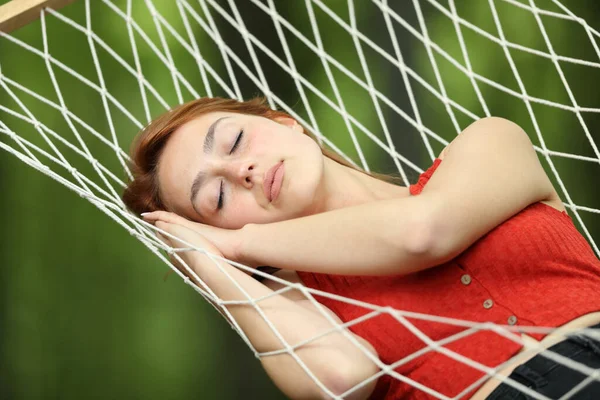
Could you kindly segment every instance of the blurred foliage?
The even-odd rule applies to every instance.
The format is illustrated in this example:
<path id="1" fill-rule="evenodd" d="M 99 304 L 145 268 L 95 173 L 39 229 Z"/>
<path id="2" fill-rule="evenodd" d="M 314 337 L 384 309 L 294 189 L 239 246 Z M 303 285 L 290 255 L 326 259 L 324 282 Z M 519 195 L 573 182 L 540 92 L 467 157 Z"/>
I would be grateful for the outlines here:
<path id="1" fill-rule="evenodd" d="M 0 232 L 1 292 L 0 399 L 94 398 L 187 399 L 283 398 L 244 343 L 212 307 L 174 275 L 164 283 L 162 277 L 167 268 L 141 244 L 89 202 L 5 152 L 0 152 L 0 204 L 4 210 Z M 126 150 L 140 127 L 112 104 L 107 109 L 98 93 L 54 65 L 52 78 L 43 59 L 4 39 L 0 39 L 1 73 L 59 104 L 61 95 L 70 111 L 111 141 L 113 127 L 122 149 Z M 45 16 L 49 53 L 96 85 L 104 81 L 107 89 L 142 125 L 148 121 L 137 78 L 125 70 L 107 51 L 95 44 L 101 75 L 97 72 L 87 36 L 54 17 Z M 552 150 L 595 157 L 574 113 L 538 104 L 532 104 L 542 136 L 538 137 L 525 103 L 490 86 L 479 84 L 491 114 L 509 118 L 525 128 L 535 145 L 541 146 L 540 138 Z M 358 53 L 363 50 L 374 87 L 412 118 L 414 114 L 399 69 L 363 43 L 358 51 L 351 35 L 321 9 L 313 6 L 325 51 L 360 79 L 366 79 Z M 411 83 L 424 124 L 442 139 L 429 140 L 433 153 L 429 152 L 421 134 L 387 105 L 380 102 L 383 117 L 397 151 L 422 171 L 457 133 L 443 103 L 411 78 Z M 304 43 L 288 33 L 286 37 L 299 73 L 335 103 L 338 90 L 345 110 L 384 143 L 388 142 L 369 92 L 329 63 L 337 88 L 332 86 L 322 60 Z M 312 111 L 321 131 L 356 164 L 362 164 L 345 120 L 315 94 L 307 90 L 311 110 L 307 109 L 290 75 L 255 47 L 271 90 L 310 124 Z M 530 96 L 571 104 L 553 61 L 513 50 L 509 51 Z M 521 92 L 503 49 L 480 35 L 462 27 L 473 70 L 488 79 Z M 600 167 L 597 163 L 551 158 L 575 204 L 600 209 L 597 185 Z M 136 66 L 126 24 L 107 5 L 91 1 L 91 30 L 127 63 Z M 171 72 L 137 33 L 136 46 L 145 77 L 170 106 L 196 97 L 182 84 L 178 91 Z M 599 62 L 584 30 L 575 23 L 542 17 L 555 51 L 560 55 Z M 499 1 L 497 7 L 507 40 L 549 52 L 532 13 Z M 486 115 L 467 76 L 436 52 L 433 57 L 449 97 L 479 117 Z M 171 33 L 163 33 L 176 67 L 199 95 L 231 95 L 210 75 L 208 88 L 195 60 Z M 430 39 L 461 64 L 465 65 L 453 22 L 426 2 L 421 6 Z M 396 23 L 395 30 L 405 63 L 435 89 L 440 91 L 426 47 Z M 236 2 L 247 29 L 283 60 L 287 60 L 270 17 L 249 2 Z M 357 28 L 391 55 L 395 55 L 385 19 L 372 3 L 356 2 Z M 582 107 L 598 107 L 597 91 L 589 89 L 600 69 L 561 62 L 566 79 Z M 29 96 L 21 95 L 29 110 L 43 123 L 76 145 L 73 129 L 60 112 Z M 397 172 L 394 162 L 353 123 L 356 141 L 373 171 Z M 208 34 L 189 18 L 200 53 L 232 88 L 221 53 Z M 457 2 L 457 14 L 495 36 L 499 35 L 487 2 Z M 281 15 L 316 44 L 305 2 L 275 2 Z M 255 70 L 242 36 L 211 8 L 220 35 L 251 71 Z M 86 144 L 91 154 L 120 178 L 126 177 L 114 150 L 87 134 Z M 164 51 L 161 37 L 144 1 L 132 2 L 132 16 L 160 51 Z M 0 121 L 21 136 L 51 152 L 46 142 L 30 124 L 2 111 Z M 15 37 L 43 51 L 44 45 L 40 20 L 12 33 Z M 92 165 L 64 145 L 56 143 L 75 168 L 100 183 Z M 233 62 L 237 81 L 244 98 L 260 94 L 262 90 Z M 575 14 L 595 22 L 600 14 L 596 1 L 571 4 Z M 420 32 L 419 18 L 410 2 L 397 2 L 392 7 Z M 62 14 L 85 25 L 85 1 L 65 7 Z M 175 1 L 154 2 L 167 21 L 180 20 Z M 597 214 L 581 213 L 593 238 L 600 238 L 600 219 Z M 583 117 L 598 145 L 598 113 L 585 113 Z M 21 109 L 4 88 L 0 88 L 0 104 L 14 110 Z M 328 4 L 349 25 L 348 5 L 341 1 Z M 148 93 L 148 109 L 153 117 L 166 109 Z M 454 109 L 461 130 L 473 120 Z M 420 173 L 402 162 L 411 184 Z M 546 159 L 540 157 L 554 184 L 558 183 Z M 184 24 L 180 23 L 174 29 L 188 41 Z M 206 15 L 202 3 L 192 5 L 199 15 Z M 4 134 L 0 141 L 17 148 Z M 67 171 L 48 163 L 65 177 Z M 126 1 L 116 4 L 125 14 Z M 55 92 L 54 77 L 61 90 L 60 96 Z M 74 123 L 77 133 L 86 130 Z"/>

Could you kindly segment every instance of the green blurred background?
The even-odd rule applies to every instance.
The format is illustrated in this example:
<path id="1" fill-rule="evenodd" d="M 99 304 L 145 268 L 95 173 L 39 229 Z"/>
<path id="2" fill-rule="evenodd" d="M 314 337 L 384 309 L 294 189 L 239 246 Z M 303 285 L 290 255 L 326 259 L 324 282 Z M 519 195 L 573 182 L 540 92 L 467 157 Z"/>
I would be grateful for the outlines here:
<path id="1" fill-rule="evenodd" d="M 168 267 L 132 236 L 93 205 L 5 151 L 0 151 L 0 298 L 0 399 L 79 399 L 83 398 L 192 399 L 285 398 L 263 371 L 259 361 L 213 307 L 175 275 L 163 280 Z M 597 162 L 552 157 L 553 165 L 567 190 L 558 189 L 561 199 L 599 210 L 600 163 L 590 140 L 600 147 L 598 112 L 581 113 L 589 132 L 587 136 L 575 113 L 535 103 L 532 108 L 547 148 L 556 151 L 588 157 Z M 48 53 L 95 84 L 104 81 L 108 92 L 141 124 L 148 122 L 137 80 L 105 50 L 95 43 L 101 77 L 97 73 L 88 37 L 52 15 L 45 18 Z M 414 78 L 410 78 L 421 120 L 435 135 L 425 139 L 389 106 L 381 105 L 385 121 L 410 184 L 457 133 L 443 103 Z M 53 64 L 52 69 L 67 108 L 109 140 L 113 128 L 124 151 L 140 128 L 113 105 L 109 106 L 111 125 L 100 95 Z M 15 93 L 35 118 L 77 146 L 72 129 L 61 113 L 13 86 L 0 86 L 0 142 L 20 151 L 19 146 L 5 134 L 9 129 L 47 151 L 53 151 L 33 127 L 5 110 L 24 111 L 9 92 Z M 45 60 L 5 38 L 0 38 L 0 73 L 47 98 L 60 103 Z M 534 97 L 570 105 L 569 96 L 552 61 L 513 49 L 511 54 L 527 92 Z M 517 92 L 521 91 L 501 46 L 463 26 L 462 31 L 474 72 Z M 419 11 L 423 16 L 430 40 L 465 65 L 453 22 L 429 2 L 420 2 L 418 11 L 411 2 L 393 1 L 391 7 L 420 33 Z M 584 28 L 571 20 L 541 17 L 556 54 L 597 63 L 600 59 Z M 89 2 L 92 31 L 135 69 L 135 58 L 126 24 L 110 6 L 96 0 Z M 494 3 L 507 41 L 548 53 L 548 47 L 532 12 L 504 1 Z M 365 79 L 353 38 L 315 3 L 314 12 L 326 52 L 359 77 Z M 415 117 L 400 70 L 363 43 L 362 47 L 375 87 L 408 115 Z M 180 98 L 170 71 L 138 33 L 134 35 L 144 76 L 171 107 L 196 96 L 182 84 Z M 368 92 L 335 67 L 331 68 L 346 110 L 385 143 L 384 132 Z M 524 127 L 537 147 L 542 145 L 524 101 L 481 82 L 479 86 L 491 114 L 509 118 Z M 479 118 L 486 114 L 469 79 L 436 51 L 434 58 L 448 96 Z M 307 94 L 320 131 L 355 162 L 361 164 L 343 119 L 314 93 Z M 199 96 L 229 94 L 211 77 L 208 90 L 193 56 L 163 27 L 170 58 Z M 260 50 L 256 50 L 270 89 L 303 118 L 310 122 L 310 114 L 290 76 Z M 395 22 L 395 32 L 405 63 L 433 88 L 440 90 L 427 48 L 404 27 Z M 579 106 L 598 108 L 599 68 L 566 62 L 559 63 Z M 335 103 L 335 94 L 320 59 L 304 44 L 286 30 L 287 40 L 299 72 Z M 287 60 L 270 16 L 247 0 L 235 2 L 248 30 L 280 58 Z M 394 46 L 377 2 L 356 1 L 357 28 L 395 58 Z M 243 38 L 209 1 L 189 4 L 206 22 L 208 9 L 223 39 L 251 71 L 256 71 Z M 191 29 L 201 54 L 228 85 L 233 86 L 218 46 L 188 12 Z M 496 37 L 498 33 L 488 1 L 457 2 L 458 15 Z M 311 23 L 304 1 L 274 1 L 279 13 L 315 44 Z M 352 126 L 371 169 L 380 172 L 398 172 L 390 157 L 354 126 Z M 94 156 L 122 180 L 126 177 L 114 151 L 74 124 Z M 134 1 L 131 10 L 134 19 L 161 52 L 165 51 L 146 1 Z M 190 40 L 175 1 L 154 1 L 154 6 L 185 40 Z M 600 238 L 600 214 L 580 210 L 581 222 L 568 210 L 587 240 Z M 40 20 L 10 34 L 43 52 L 44 45 Z M 600 17 L 599 2 L 588 0 L 567 4 L 574 13 L 593 25 Z M 102 186 L 89 163 L 55 140 L 53 141 L 70 163 Z M 261 93 L 239 66 L 232 67 L 244 99 Z M 62 9 L 64 15 L 86 27 L 86 3 L 82 0 Z M 326 4 L 347 24 L 351 19 L 347 1 L 331 1 Z M 155 117 L 166 109 L 148 93 L 150 114 Z M 74 183 L 72 175 L 37 153 L 41 161 Z M 474 119 L 454 108 L 458 124 L 462 130 Z M 553 3 L 541 0 L 537 6 L 555 12 L 566 13 Z M 546 158 L 539 157 L 558 190 L 557 179 Z M 115 0 L 115 6 L 126 14 L 128 2 Z M 217 3 L 233 16 L 227 1 Z"/>

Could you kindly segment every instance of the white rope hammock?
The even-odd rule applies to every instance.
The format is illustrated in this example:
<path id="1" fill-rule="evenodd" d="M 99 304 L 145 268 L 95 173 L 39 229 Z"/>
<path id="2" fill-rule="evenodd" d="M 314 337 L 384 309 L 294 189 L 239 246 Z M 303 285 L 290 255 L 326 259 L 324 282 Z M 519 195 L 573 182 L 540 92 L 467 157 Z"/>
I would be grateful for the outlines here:
<path id="1" fill-rule="evenodd" d="M 176 105 L 205 95 L 247 99 L 260 92 L 272 107 L 281 108 L 318 135 L 319 140 L 365 171 L 393 168 L 408 186 L 426 166 L 415 153 L 430 160 L 471 122 L 485 116 L 496 115 L 501 102 L 489 99 L 494 96 L 522 108 L 521 116 L 528 121 L 527 130 L 575 223 L 598 256 L 598 245 L 587 225 L 600 214 L 600 205 L 578 200 L 568 189 L 569 168 L 575 168 L 590 186 L 598 183 L 600 160 L 598 137 L 587 124 L 600 108 L 583 100 L 568 78 L 574 72 L 591 76 L 600 68 L 599 32 L 557 0 L 544 3 L 544 10 L 533 1 L 514 0 L 470 2 L 468 8 L 456 1 L 415 0 L 410 4 L 378 0 L 330 4 L 321 0 L 276 3 L 272 0 L 251 0 L 243 5 L 270 21 L 268 41 L 258 25 L 246 19 L 239 1 L 179 0 L 167 7 L 149 1 L 83 0 L 60 11 L 45 8 L 40 14 L 41 47 L 33 45 L 16 34 L 0 33 L 2 48 L 19 48 L 43 78 L 36 82 L 26 82 L 2 67 L 9 62 L 0 53 L 0 148 L 87 199 L 141 242 L 222 312 L 258 358 L 288 352 L 322 390 L 337 399 L 351 394 L 333 395 L 294 352 L 318 336 L 300 343 L 288 343 L 261 308 L 261 298 L 252 298 L 234 279 L 230 280 L 247 298 L 243 301 L 222 301 L 206 284 L 199 287 L 170 264 L 164 252 L 205 251 L 190 244 L 188 249 L 169 250 L 153 235 L 156 228 L 128 212 L 120 199 L 126 180 L 132 177 L 127 168 L 127 150 L 134 135 L 154 117 Z M 322 314 L 335 327 L 330 331 L 344 334 L 382 369 L 373 379 L 388 374 L 442 400 L 449 397 L 397 373 L 393 369 L 428 351 L 437 351 L 487 374 L 455 398 L 461 398 L 490 376 L 496 376 L 502 365 L 490 369 L 443 346 L 480 330 L 488 330 L 521 344 L 521 333 L 553 332 L 552 328 L 506 326 L 453 319 L 378 306 L 289 283 L 266 273 L 256 273 L 286 286 L 272 296 L 299 289 L 318 308 L 315 294 L 372 310 L 362 318 L 339 325 L 326 313 Z M 376 359 L 348 333 L 348 327 L 387 312 L 426 344 L 426 348 L 389 366 Z M 250 304 L 283 344 L 278 352 L 258 353 L 228 310 L 230 304 Z M 408 320 L 426 320 L 466 327 L 460 334 L 435 342 Z M 561 94 L 539 97 L 539 84 L 523 74 L 523 62 L 544 63 L 544 73 L 553 72 L 553 89 Z M 61 38 L 52 36 L 53 27 L 66 25 L 79 43 L 77 68 L 64 62 Z M 543 355 L 589 376 L 563 398 L 568 399 L 593 380 L 600 380 L 599 372 L 547 350 Z M 506 64 L 504 77 L 492 77 L 474 49 L 496 52 Z M 576 46 L 585 47 L 589 60 L 571 55 L 568 44 L 555 47 L 556 33 L 580 35 Z M 549 131 L 544 119 L 552 113 L 567 114 L 572 132 Z M 543 39 L 517 42 L 509 21 L 514 18 L 529 24 L 522 32 L 533 32 Z M 506 383 L 539 400 L 548 398 L 506 377 Z M 247 267 L 207 253 L 224 274 L 229 274 L 215 261 L 226 261 L 241 269 L 255 272 Z M 312 61 L 310 68 L 323 68 L 316 79 L 308 76 L 306 57 Z M 377 19 L 377 30 L 366 26 L 365 14 Z M 300 24 L 286 16 L 301 12 L 306 23 Z M 94 17 L 100 14 L 111 26 L 96 26 Z M 324 24 L 336 40 L 344 40 L 336 44 L 323 35 Z M 292 94 L 276 90 L 286 78 Z M 560 144 L 577 140 L 580 145 L 576 151 Z M 265 69 L 281 71 L 280 75 L 266 74 Z M 568 139 L 562 142 L 555 139 L 568 134 Z M 449 120 L 444 129 L 441 120 Z"/>

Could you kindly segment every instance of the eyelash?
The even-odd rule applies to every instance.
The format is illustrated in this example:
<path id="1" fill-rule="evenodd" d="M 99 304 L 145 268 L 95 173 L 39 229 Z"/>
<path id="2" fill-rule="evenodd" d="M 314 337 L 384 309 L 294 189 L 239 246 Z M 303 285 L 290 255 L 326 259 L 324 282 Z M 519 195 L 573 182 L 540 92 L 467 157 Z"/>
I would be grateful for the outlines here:
<path id="1" fill-rule="evenodd" d="M 230 153 L 231 154 L 236 150 L 239 145 L 240 142 L 244 132 L 245 131 L 241 130 L 237 137 L 231 150 Z"/>
<path id="2" fill-rule="evenodd" d="M 221 210 L 223 206 L 223 198 L 224 200 L 223 193 L 223 181 L 221 181 L 219 192 L 219 196 L 218 201 L 217 210 Z M 229 154 L 231 154 L 236 150 L 240 143 L 244 132 L 241 130 L 236 139 L 233 145 Z"/>
<path id="3" fill-rule="evenodd" d="M 217 208 L 219 210 L 221 210 L 223 206 L 223 181 L 221 181 L 219 193 L 219 196 Z"/>

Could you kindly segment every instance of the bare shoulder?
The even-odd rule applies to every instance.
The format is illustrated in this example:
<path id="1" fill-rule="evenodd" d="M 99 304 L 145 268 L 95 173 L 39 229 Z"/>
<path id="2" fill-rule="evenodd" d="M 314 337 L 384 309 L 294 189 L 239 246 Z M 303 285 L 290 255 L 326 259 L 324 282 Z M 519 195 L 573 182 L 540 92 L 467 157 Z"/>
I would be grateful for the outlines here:
<path id="1" fill-rule="evenodd" d="M 506 162 L 521 164 L 524 166 L 521 173 L 528 175 L 531 180 L 538 182 L 545 194 L 540 201 L 559 209 L 564 207 L 556 191 L 542 167 L 529 136 L 519 125 L 507 119 L 499 117 L 486 117 L 474 122 L 465 129 L 444 148 L 438 157 L 443 161 L 451 152 L 455 153 L 460 152 L 460 158 L 479 152 L 483 154 L 490 153 L 504 157 Z M 494 164 L 487 164 L 493 168 Z M 531 168 L 532 164 L 536 168 Z"/>
<path id="2" fill-rule="evenodd" d="M 509 120 L 499 117 L 485 117 L 473 122 L 458 135 L 443 149 L 438 158 L 442 159 L 446 157 L 451 148 L 458 147 L 458 143 L 462 143 L 467 141 L 472 142 L 471 137 L 476 136 L 482 138 L 482 136 L 494 135 L 499 132 L 498 139 L 510 140 L 511 136 L 514 138 L 514 135 L 507 135 L 507 131 L 515 134 L 523 139 L 527 139 L 529 146 L 531 143 L 527 135 L 521 127 Z M 483 130 L 482 132 L 473 133 L 476 131 L 480 131 Z"/>
<path id="3" fill-rule="evenodd" d="M 424 201 L 428 201 L 429 219 L 432 235 L 430 252 L 437 261 L 449 259 L 457 255 L 492 229 L 535 202 L 544 202 L 560 210 L 560 202 L 552 183 L 544 170 L 529 136 L 520 126 L 506 119 L 494 117 L 480 119 L 467 127 L 446 147 L 439 157 L 445 159 L 428 182 L 421 195 Z"/>

